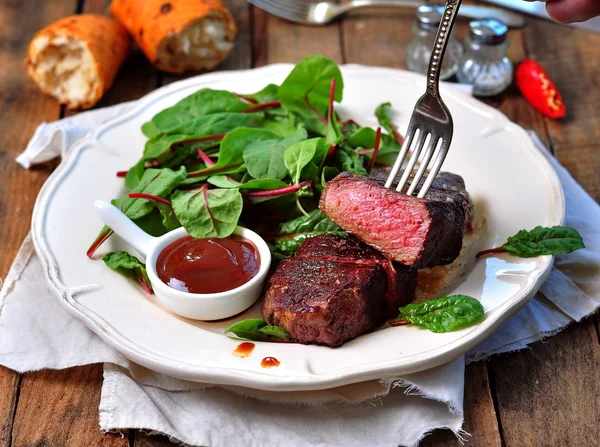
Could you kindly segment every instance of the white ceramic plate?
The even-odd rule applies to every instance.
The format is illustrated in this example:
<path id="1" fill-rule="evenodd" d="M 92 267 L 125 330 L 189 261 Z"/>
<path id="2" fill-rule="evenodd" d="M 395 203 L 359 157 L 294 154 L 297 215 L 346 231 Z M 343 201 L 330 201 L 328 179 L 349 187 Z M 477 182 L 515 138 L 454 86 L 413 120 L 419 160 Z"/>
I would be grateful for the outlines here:
<path id="1" fill-rule="evenodd" d="M 45 184 L 37 201 L 32 224 L 35 245 L 52 289 L 67 308 L 107 342 L 133 361 L 156 371 L 180 378 L 202 382 L 235 385 L 275 391 L 321 389 L 394 375 L 411 373 L 436 366 L 457 357 L 483 340 L 531 298 L 551 268 L 552 260 L 549 256 L 526 260 L 505 256 L 481 260 L 454 293 L 464 293 L 479 298 L 486 311 L 486 319 L 476 326 L 452 333 L 436 334 L 412 326 L 390 327 L 360 337 L 336 349 L 295 344 L 257 343 L 251 356 L 244 359 L 231 355 L 239 341 L 223 336 L 223 329 L 233 321 L 260 315 L 258 306 L 231 320 L 207 323 L 183 319 L 166 312 L 134 282 L 111 271 L 99 259 L 102 254 L 117 249 L 130 249 L 115 235 L 104 245 L 92 261 L 84 253 L 102 226 L 93 209 L 94 199 L 109 200 L 123 193 L 123 181 L 115 176 L 116 171 L 129 168 L 140 156 L 145 140 L 139 127 L 156 113 L 201 88 L 229 89 L 241 93 L 256 92 L 269 83 L 280 83 L 293 67 L 286 64 L 245 71 L 207 74 L 175 83 L 157 90 L 142 99 L 134 110 L 100 126 L 71 149 L 57 170 Z M 552 168 L 531 142 L 526 132 L 497 111 L 445 85 L 442 94 L 454 117 L 455 135 L 444 169 L 462 175 L 471 194 L 478 203 L 485 205 L 488 224 L 485 246 L 497 246 L 520 229 L 562 224 L 564 212 L 564 202 L 559 182 Z M 375 126 L 374 110 L 380 102 L 391 101 L 401 130 L 406 128 L 415 102 L 424 90 L 424 77 L 399 70 L 346 65 L 343 69 L 345 89 L 340 113 L 367 125 Z M 262 369 L 259 362 L 266 356 L 276 357 L 282 364 L 276 368 Z"/>

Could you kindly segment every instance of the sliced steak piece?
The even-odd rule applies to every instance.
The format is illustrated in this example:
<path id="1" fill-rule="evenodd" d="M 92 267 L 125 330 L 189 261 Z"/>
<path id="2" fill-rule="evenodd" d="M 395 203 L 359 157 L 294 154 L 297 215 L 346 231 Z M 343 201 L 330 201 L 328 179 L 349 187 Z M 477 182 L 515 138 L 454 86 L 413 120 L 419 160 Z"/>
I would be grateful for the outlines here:
<path id="1" fill-rule="evenodd" d="M 346 262 L 367 265 L 381 265 L 384 269 L 388 278 L 386 300 L 388 304 L 386 313 L 387 319 L 395 318 L 398 313 L 398 308 L 412 301 L 413 297 L 412 291 L 416 286 L 416 270 L 394 262 L 387 258 L 380 252 L 352 236 L 348 237 L 343 237 L 332 235 L 324 235 L 307 239 L 297 250 L 296 257 L 326 260 L 336 262 Z"/>
<path id="2" fill-rule="evenodd" d="M 443 190 L 438 190 L 428 198 L 421 199 L 396 192 L 394 189 L 385 188 L 379 180 L 347 173 L 342 173 L 326 184 L 320 199 L 320 209 L 341 228 L 381 251 L 394 260 L 408 266 L 420 268 L 451 263 L 459 254 L 466 222 L 466 208 Z M 448 188 L 451 194 L 456 193 Z"/>
<path id="3" fill-rule="evenodd" d="M 449 172 L 440 172 L 434 180 L 428 192 L 425 197 L 426 200 L 441 201 L 446 201 L 450 198 L 465 209 L 465 213 L 468 220 L 472 213 L 472 209 L 473 205 L 469 195 L 466 190 L 464 180 L 460 175 Z M 391 166 L 375 167 L 369 177 L 376 179 L 383 186 L 391 171 Z M 403 191 L 405 192 L 411 184 L 410 179 Z M 425 177 L 419 182 L 421 187 L 425 181 Z"/>
<path id="4" fill-rule="evenodd" d="M 416 269 L 395 265 L 375 250 L 355 239 L 331 235 L 325 235 L 307 239 L 299 248 L 295 257 L 282 261 L 270 279 L 262 308 L 262 316 L 270 324 L 284 328 L 295 342 L 307 344 L 319 344 L 336 347 L 358 336 L 375 329 L 398 313 L 398 307 L 413 300 L 416 286 Z"/>

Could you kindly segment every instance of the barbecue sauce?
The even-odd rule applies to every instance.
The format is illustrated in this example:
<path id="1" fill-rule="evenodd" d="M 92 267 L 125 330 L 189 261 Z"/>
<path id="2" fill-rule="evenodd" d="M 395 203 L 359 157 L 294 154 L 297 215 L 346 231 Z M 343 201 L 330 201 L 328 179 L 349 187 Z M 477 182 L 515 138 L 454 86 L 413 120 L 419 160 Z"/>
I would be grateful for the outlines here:
<path id="1" fill-rule="evenodd" d="M 253 351 L 255 347 L 255 344 L 250 342 L 244 342 L 240 344 L 239 344 L 235 350 L 233 351 L 233 355 L 241 358 L 245 358 L 250 356 L 250 355 Z"/>
<path id="2" fill-rule="evenodd" d="M 234 235 L 227 238 L 211 238 L 197 239 L 187 236 L 176 241 L 166 247 L 158 256 L 156 267 L 158 276 L 164 283 L 173 288 L 184 292 L 205 294 L 222 292 L 234 289 L 247 282 L 258 273 L 260 265 L 260 259 L 258 251 L 252 242 L 239 236 Z"/>
<path id="3" fill-rule="evenodd" d="M 276 358 L 272 357 L 266 357 L 262 359 L 261 363 L 261 367 L 264 368 L 279 367 L 280 363 Z"/>

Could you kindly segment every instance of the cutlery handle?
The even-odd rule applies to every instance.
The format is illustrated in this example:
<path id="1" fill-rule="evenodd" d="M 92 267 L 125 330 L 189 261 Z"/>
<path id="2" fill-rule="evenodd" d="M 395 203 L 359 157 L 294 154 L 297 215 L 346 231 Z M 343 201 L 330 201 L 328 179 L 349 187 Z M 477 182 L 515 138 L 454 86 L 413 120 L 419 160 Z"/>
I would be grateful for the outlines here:
<path id="1" fill-rule="evenodd" d="M 443 59 L 452 29 L 462 0 L 447 0 L 442 17 L 433 46 L 427 74 L 427 84 L 426 93 L 434 97 L 438 97 L 439 93 L 439 84 L 440 72 Z"/>
<path id="2" fill-rule="evenodd" d="M 98 215 L 102 221 L 129 244 L 145 258 L 149 252 L 157 238 L 151 236 L 141 229 L 121 211 L 113 205 L 109 203 L 101 201 L 95 201 L 94 206 Z"/>

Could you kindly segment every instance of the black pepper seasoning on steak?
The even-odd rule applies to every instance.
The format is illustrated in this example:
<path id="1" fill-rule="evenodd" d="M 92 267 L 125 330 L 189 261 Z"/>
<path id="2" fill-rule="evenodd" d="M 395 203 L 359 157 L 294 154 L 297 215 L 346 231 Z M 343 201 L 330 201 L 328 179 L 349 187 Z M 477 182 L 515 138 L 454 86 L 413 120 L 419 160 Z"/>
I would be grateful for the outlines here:
<path id="1" fill-rule="evenodd" d="M 307 239 L 299 248 L 295 257 L 282 261 L 270 279 L 262 309 L 263 318 L 269 323 L 284 328 L 295 342 L 307 344 L 319 344 L 335 347 L 358 336 L 375 329 L 387 320 L 396 316 L 399 307 L 413 300 L 416 286 L 416 270 L 395 264 L 380 253 L 352 237 L 345 238 L 333 235 L 325 235 Z"/>

